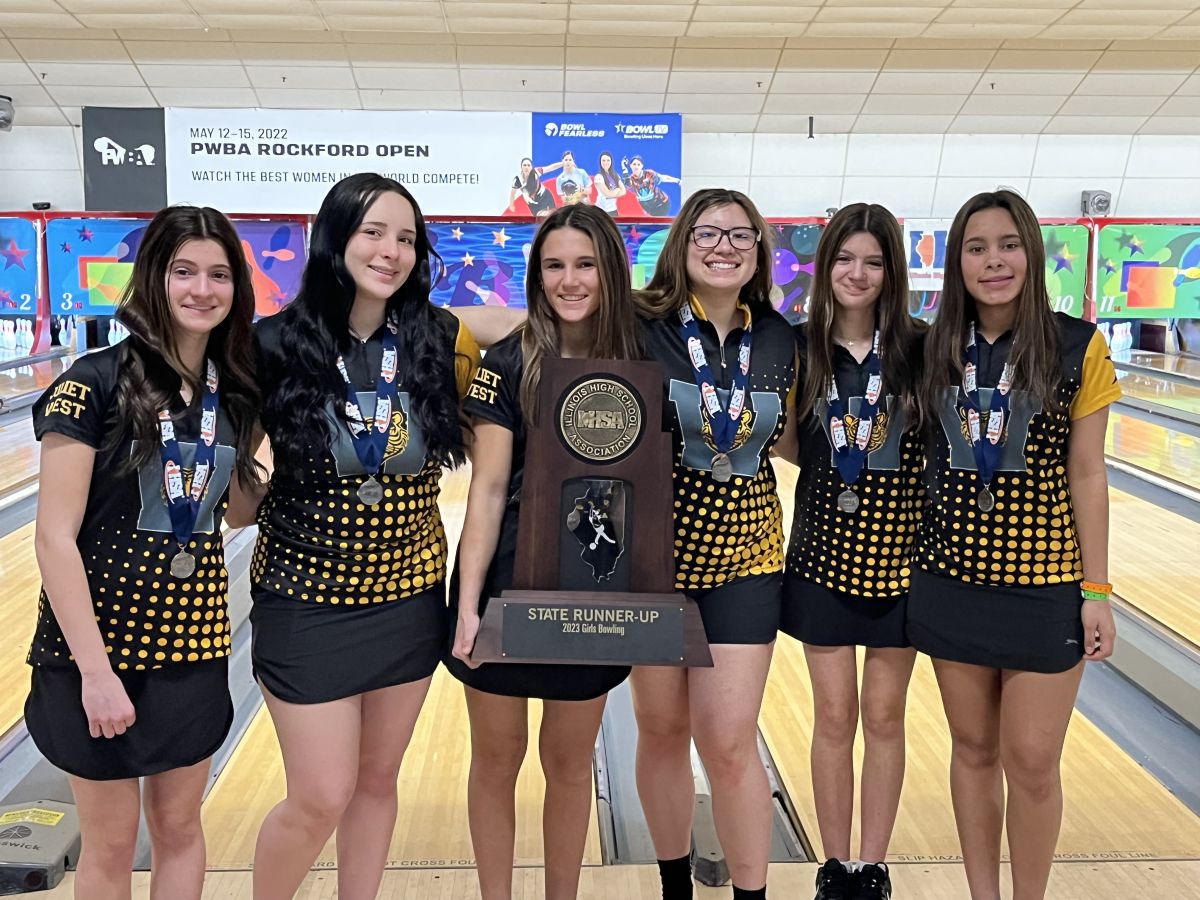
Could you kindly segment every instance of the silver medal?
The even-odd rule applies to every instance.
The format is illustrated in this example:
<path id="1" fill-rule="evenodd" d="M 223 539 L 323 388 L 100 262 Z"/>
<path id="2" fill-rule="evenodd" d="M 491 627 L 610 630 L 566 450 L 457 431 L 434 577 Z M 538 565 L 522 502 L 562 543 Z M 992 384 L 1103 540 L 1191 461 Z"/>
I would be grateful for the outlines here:
<path id="1" fill-rule="evenodd" d="M 857 510 L 860 502 L 859 498 L 855 492 L 851 489 L 847 489 L 838 495 L 837 504 L 841 512 L 852 513 Z"/>
<path id="2" fill-rule="evenodd" d="M 987 487 L 982 487 L 977 495 L 977 504 L 979 509 L 984 512 L 989 512 L 993 510 L 995 506 L 995 497 Z"/>
<path id="3" fill-rule="evenodd" d="M 712 459 L 711 467 L 713 478 L 717 481 L 722 483 L 727 482 L 731 479 L 733 472 L 732 465 L 728 455 L 724 453 L 718 453 Z"/>
<path id="4" fill-rule="evenodd" d="M 575 507 L 567 514 L 566 522 L 568 529 L 573 532 L 578 528 L 581 520 L 581 514 L 579 508 Z"/>
<path id="5" fill-rule="evenodd" d="M 371 506 L 379 504 L 382 500 L 384 495 L 384 491 L 382 486 L 373 476 L 369 476 L 367 480 L 358 488 L 357 495 L 359 499 L 363 504 Z"/>
<path id="6" fill-rule="evenodd" d="M 189 578 L 195 572 L 196 566 L 196 561 L 194 556 L 190 553 L 181 549 L 172 559 L 170 563 L 170 571 L 173 577 L 181 579 Z"/>

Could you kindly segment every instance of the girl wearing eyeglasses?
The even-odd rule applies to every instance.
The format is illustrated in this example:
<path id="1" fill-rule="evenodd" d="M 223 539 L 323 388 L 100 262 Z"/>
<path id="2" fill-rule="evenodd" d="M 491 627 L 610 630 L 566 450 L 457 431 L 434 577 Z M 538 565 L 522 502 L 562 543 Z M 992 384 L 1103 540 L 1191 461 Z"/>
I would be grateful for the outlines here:
<path id="1" fill-rule="evenodd" d="M 694 794 L 689 745 L 694 739 L 712 789 L 717 828 L 737 898 L 765 898 L 772 815 L 768 781 L 757 750 L 757 721 L 779 622 L 783 557 L 782 513 L 769 456 L 774 446 L 795 442 L 787 415 L 795 382 L 795 343 L 790 325 L 770 306 L 770 254 L 767 226 L 750 199 L 738 191 L 706 188 L 688 199 L 668 235 L 653 278 L 638 298 L 648 322 L 645 333 L 646 357 L 662 361 L 675 453 L 673 466 L 676 588 L 699 606 L 714 661 L 713 668 L 636 667 L 632 678 L 638 726 L 637 783 L 661 871 L 664 900 L 693 897 L 689 861 Z"/>

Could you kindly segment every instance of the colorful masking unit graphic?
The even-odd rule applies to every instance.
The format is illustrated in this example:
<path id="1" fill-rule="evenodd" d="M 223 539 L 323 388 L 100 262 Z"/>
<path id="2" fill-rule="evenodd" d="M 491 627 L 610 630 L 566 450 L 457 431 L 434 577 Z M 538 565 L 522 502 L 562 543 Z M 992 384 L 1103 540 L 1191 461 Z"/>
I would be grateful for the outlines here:
<path id="1" fill-rule="evenodd" d="M 1086 285 L 1089 233 L 1084 225 L 1042 225 L 1041 230 L 1046 262 L 1046 288 L 1053 308 L 1078 318 L 1083 318 Z M 930 322 L 934 318 L 940 297 L 946 259 L 946 242 L 950 221 L 931 222 L 906 220 L 903 224 L 909 256 L 910 284 L 910 313 Z"/>
<path id="2" fill-rule="evenodd" d="M 51 219 L 47 225 L 46 243 L 48 254 L 51 312 L 60 315 L 112 315 L 132 273 L 133 263 L 144 236 L 148 219 L 80 218 Z M 300 222 L 248 221 L 234 222 L 250 267 L 257 316 L 266 316 L 278 311 L 295 296 L 306 257 L 303 226 Z"/>
<path id="3" fill-rule="evenodd" d="M 1112 224 L 1102 228 L 1099 233 L 1096 281 L 1098 318 L 1200 319 L 1200 225 Z"/>
<path id="4" fill-rule="evenodd" d="M 34 222 L 18 217 L 0 217 L 0 316 L 34 316 L 37 311 L 39 242 Z"/>
<path id="5" fill-rule="evenodd" d="M 431 242 L 443 261 L 445 267 L 441 277 L 433 287 L 431 301 L 441 306 L 495 305 L 525 308 L 526 304 L 525 282 L 528 257 L 537 225 L 527 223 L 430 222 L 429 229 Z M 626 244 L 634 290 L 644 287 L 652 275 L 668 229 L 666 225 L 622 224 L 620 228 Z"/>

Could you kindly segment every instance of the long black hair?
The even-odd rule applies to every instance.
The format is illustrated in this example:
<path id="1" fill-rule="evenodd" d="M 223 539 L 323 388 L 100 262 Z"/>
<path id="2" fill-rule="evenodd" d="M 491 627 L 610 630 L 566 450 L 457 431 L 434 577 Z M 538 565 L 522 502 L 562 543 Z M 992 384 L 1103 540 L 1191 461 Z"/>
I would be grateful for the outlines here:
<path id="1" fill-rule="evenodd" d="M 192 395 L 189 409 L 199 409 L 203 395 L 203 373 L 198 377 L 188 370 L 180 358 L 175 325 L 167 288 L 170 270 L 180 248 L 189 241 L 211 240 L 219 245 L 227 258 L 233 289 L 232 306 L 223 320 L 208 334 L 205 355 L 218 369 L 221 405 L 234 427 L 236 438 L 236 471 L 243 484 L 261 484 L 261 466 L 255 462 L 253 434 L 258 418 L 261 398 L 255 375 L 256 355 L 251 325 L 254 313 L 254 297 L 249 268 L 237 232 L 224 214 L 210 207 L 174 206 L 160 210 L 147 227 L 135 258 L 131 279 L 120 299 L 115 317 L 130 330 L 129 337 L 121 343 L 116 389 L 119 427 L 112 431 L 104 446 L 112 448 L 131 436 L 138 441 L 136 449 L 122 467 L 133 471 L 159 457 L 158 411 L 168 408 L 176 391 L 186 382 Z"/>
<path id="2" fill-rule="evenodd" d="M 311 449 L 329 450 L 331 438 L 327 415 L 329 407 L 342 412 L 345 387 L 336 367 L 337 356 L 348 351 L 352 341 L 349 319 L 357 288 L 344 260 L 345 248 L 374 202 L 385 192 L 396 192 L 413 206 L 416 228 L 414 244 L 416 264 L 406 280 L 388 300 L 385 316 L 398 326 L 398 376 L 412 401 L 412 411 L 424 434 L 429 458 L 443 464 L 458 464 L 465 459 L 452 353 L 446 352 L 453 339 L 428 300 L 436 266 L 438 277 L 443 263 L 430 244 L 424 218 L 415 199 L 401 183 L 374 173 L 360 173 L 343 178 L 329 191 L 313 223 L 308 260 L 296 299 L 283 311 L 279 345 L 287 357 L 268 367 L 278 380 L 268 386 L 263 419 L 271 440 L 277 469 L 296 477 Z"/>

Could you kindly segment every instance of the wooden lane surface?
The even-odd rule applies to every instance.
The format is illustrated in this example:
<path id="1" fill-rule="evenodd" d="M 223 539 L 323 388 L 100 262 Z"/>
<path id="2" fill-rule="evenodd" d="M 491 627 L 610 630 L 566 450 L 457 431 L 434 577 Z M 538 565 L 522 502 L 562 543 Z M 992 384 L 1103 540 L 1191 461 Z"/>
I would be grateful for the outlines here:
<path id="1" fill-rule="evenodd" d="M 469 727 L 462 685 L 439 668 L 399 776 L 399 814 L 389 855 L 389 865 L 439 868 L 474 865 L 467 820 L 466 789 L 470 758 Z M 252 863 L 254 842 L 262 817 L 284 794 L 283 770 L 273 727 L 265 708 L 260 711 L 206 801 L 204 809 L 205 830 L 209 837 L 209 867 L 217 869 L 247 869 Z M 541 811 L 545 785 L 537 759 L 537 727 L 540 720 L 540 703 L 530 702 L 530 749 L 518 780 L 516 855 L 517 865 L 540 865 L 542 861 Z M 444 476 L 441 509 L 452 547 L 456 546 L 464 515 L 469 468 Z M 601 860 L 594 804 L 584 860 L 591 865 Z M 332 840 L 322 852 L 318 867 L 333 866 L 336 854 Z"/>
<path id="2" fill-rule="evenodd" d="M 1114 488 L 1110 488 L 1110 532 L 1109 549 L 1110 577 L 1121 600 L 1151 617 L 1200 649 L 1200 589 L 1197 585 L 1195 552 L 1200 546 L 1200 524 Z"/>
<path id="3" fill-rule="evenodd" d="M 1173 900 L 1198 900 L 1200 896 L 1200 863 L 1189 861 L 1062 863 L 1053 866 L 1047 896 L 1053 900 L 1132 900 L 1136 898 L 1169 897 Z M 474 868 L 429 870 L 390 870 L 385 872 L 377 900 L 476 900 L 480 893 Z M 656 867 L 644 866 L 587 866 L 582 873 L 578 900 L 659 900 L 661 891 Z M 897 896 L 922 900 L 961 900 L 968 895 L 962 864 L 942 864 L 893 864 L 890 869 Z M 770 897 L 802 898 L 811 895 L 816 868 L 815 864 L 775 864 L 770 867 L 768 879 Z M 203 900 L 252 900 L 251 873 L 209 871 L 206 881 Z M 335 897 L 336 873 L 327 871 L 312 872 L 296 894 L 297 900 L 331 900 Z M 514 872 L 514 900 L 540 900 L 544 895 L 544 876 L 540 868 L 522 868 Z M 149 900 L 149 873 L 134 873 L 133 900 Z M 696 900 L 727 900 L 731 889 L 696 887 Z M 72 875 L 56 889 L 43 895 L 49 900 L 71 900 Z M 1001 872 L 1004 897 L 1011 897 L 1011 884 L 1006 867 Z"/>
<path id="4" fill-rule="evenodd" d="M 1194 489 L 1200 489 L 1200 440 L 1192 435 L 1132 416 L 1111 412 L 1105 445 L 1106 454 L 1134 466 Z"/>
<path id="5" fill-rule="evenodd" d="M 1079 713 L 1075 714 L 1062 760 L 1066 810 L 1057 853 L 1062 859 L 1140 858 L 1200 858 L 1200 820 Z M 960 855 L 948 787 L 949 736 L 929 659 L 920 656 L 909 692 L 907 727 L 908 765 L 906 783 L 890 853 L 896 861 L 922 862 Z M 815 845 L 819 845 L 808 758 L 813 713 L 810 682 L 800 643 L 782 635 L 777 643 L 760 726 L 800 818 Z M 781 491 L 790 498 L 794 489 L 794 469 L 779 464 Z M 856 743 L 856 766 L 861 767 L 861 732 Z M 784 512 L 790 520 L 790 502 Z M 857 848 L 857 827 L 852 847 Z"/>
<path id="6" fill-rule="evenodd" d="M 1117 370 L 1122 391 L 1127 396 L 1200 415 L 1200 385 L 1194 386 L 1138 373 Z"/>
<path id="7" fill-rule="evenodd" d="M 1113 362 L 1119 366 L 1123 361 L 1133 365 L 1141 366 L 1163 372 L 1180 374 L 1200 380 L 1200 358 L 1171 354 L 1164 354 L 1148 351 L 1133 350 L 1122 354 L 1113 354 Z"/>
<path id="8" fill-rule="evenodd" d="M 34 530 L 32 522 L 0 538 L 0 584 L 3 588 L 0 598 L 0 686 L 0 736 L 8 731 L 23 716 L 23 707 L 29 684 L 29 672 L 25 659 L 34 630 L 40 581 L 34 550 Z"/>
<path id="9" fill-rule="evenodd" d="M 39 469 L 39 446 L 34 436 L 29 412 L 19 412 L 0 420 L 0 463 L 0 497 L 36 481 Z"/>

